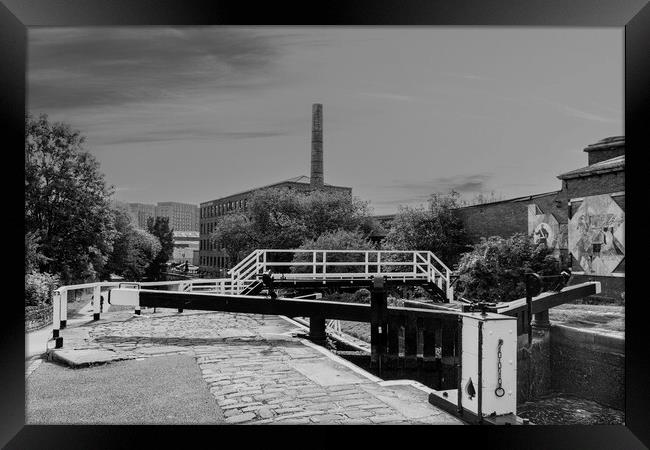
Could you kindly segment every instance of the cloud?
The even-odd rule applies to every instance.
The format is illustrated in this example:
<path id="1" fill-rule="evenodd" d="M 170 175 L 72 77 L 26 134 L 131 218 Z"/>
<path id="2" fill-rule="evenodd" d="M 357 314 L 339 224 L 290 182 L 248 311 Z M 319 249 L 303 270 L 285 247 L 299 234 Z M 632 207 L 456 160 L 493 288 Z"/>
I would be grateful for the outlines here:
<path id="1" fill-rule="evenodd" d="M 393 180 L 392 182 L 379 185 L 359 184 L 360 188 L 369 190 L 373 198 L 370 203 L 380 211 L 394 211 L 400 205 L 424 205 L 433 193 L 447 193 L 452 189 L 463 195 L 491 192 L 487 182 L 494 177 L 490 174 L 470 174 L 445 177 L 439 177 L 429 180 L 416 181 L 412 180 Z"/>
<path id="2" fill-rule="evenodd" d="M 438 192 L 447 192 L 452 189 L 460 193 L 477 192 L 482 192 L 488 189 L 486 183 L 491 177 L 491 175 L 485 174 L 473 174 L 471 175 L 462 175 L 447 177 L 439 177 L 432 180 L 415 181 L 411 180 L 396 180 L 391 185 L 385 186 L 387 189 L 401 191 L 409 191 L 415 194 L 424 191 L 429 193 Z"/>
<path id="3" fill-rule="evenodd" d="M 562 110 L 569 116 L 591 121 L 594 121 L 606 123 L 620 123 L 622 118 L 614 118 L 606 117 L 599 115 L 580 110 L 566 105 L 561 105 Z"/>
<path id="4" fill-rule="evenodd" d="M 220 27 L 164 28 L 123 28 L 35 29 L 29 29 L 28 96 L 31 108 L 38 110 L 96 107 L 162 100 L 183 96 L 199 96 L 207 90 L 229 92 L 262 88 L 275 81 L 269 74 L 279 55 L 279 46 L 273 44 L 274 38 L 258 35 L 255 31 Z"/>
<path id="5" fill-rule="evenodd" d="M 161 130 L 145 132 L 137 131 L 132 135 L 115 137 L 111 136 L 105 137 L 101 139 L 101 145 L 115 145 L 141 143 L 158 142 L 187 141 L 191 140 L 195 141 L 200 140 L 214 141 L 219 140 L 233 140 L 248 139 L 269 138 L 291 134 L 287 131 L 222 131 L 214 130 L 207 128 Z"/>
<path id="6" fill-rule="evenodd" d="M 414 97 L 410 96 L 397 94 L 387 93 L 360 92 L 360 95 L 389 100 L 406 101 L 413 101 Z"/>

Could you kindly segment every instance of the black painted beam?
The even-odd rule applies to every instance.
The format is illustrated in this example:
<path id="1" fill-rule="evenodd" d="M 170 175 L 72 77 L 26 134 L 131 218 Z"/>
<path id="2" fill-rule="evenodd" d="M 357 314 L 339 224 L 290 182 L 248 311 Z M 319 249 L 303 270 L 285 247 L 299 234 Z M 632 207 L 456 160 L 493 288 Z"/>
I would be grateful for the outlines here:
<path id="1" fill-rule="evenodd" d="M 272 300 L 267 297 L 258 296 L 224 295 L 209 293 L 197 293 L 140 289 L 138 293 L 140 307 L 152 307 L 178 309 L 218 311 L 257 314 L 282 315 L 290 317 L 320 317 L 328 319 L 364 322 L 371 323 L 371 316 L 370 305 L 316 300 L 279 298 Z M 388 307 L 388 317 L 395 317 L 409 316 L 429 318 L 455 319 L 459 314 L 451 311 L 430 310 L 411 308 Z"/>
<path id="2" fill-rule="evenodd" d="M 154 291 L 140 289 L 139 294 L 140 307 L 182 308 L 189 310 L 202 310 L 275 315 L 282 315 L 290 317 L 323 317 L 329 319 L 370 322 L 370 305 L 336 302 L 331 302 L 301 299 L 279 299 L 272 300 L 268 297 L 232 295 L 222 295 L 203 293 L 186 293 L 167 291 Z"/>
<path id="3" fill-rule="evenodd" d="M 580 286 L 570 286 L 557 293 L 548 294 L 544 293 L 537 297 L 532 299 L 532 314 L 536 314 L 548 310 L 548 309 L 574 300 L 580 299 L 597 293 L 596 283 L 590 283 Z M 527 310 L 527 306 L 525 303 L 518 306 L 505 309 L 499 309 L 493 311 L 503 315 L 516 316 L 519 312 Z"/>

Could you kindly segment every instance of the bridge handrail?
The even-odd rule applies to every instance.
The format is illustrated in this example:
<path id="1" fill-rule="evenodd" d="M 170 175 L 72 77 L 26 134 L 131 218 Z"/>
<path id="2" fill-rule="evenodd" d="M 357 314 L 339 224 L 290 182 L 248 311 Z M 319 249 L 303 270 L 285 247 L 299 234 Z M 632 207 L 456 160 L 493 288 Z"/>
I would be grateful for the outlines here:
<path id="1" fill-rule="evenodd" d="M 380 274 L 401 277 L 405 273 L 385 272 L 381 268 L 389 267 L 410 266 L 413 276 L 426 277 L 426 281 L 435 283 L 443 290 L 443 279 L 446 297 L 450 299 L 454 296 L 451 284 L 451 270 L 433 253 L 427 250 L 360 250 L 352 249 L 330 250 L 308 249 L 256 249 L 244 258 L 227 272 L 231 278 L 231 285 L 236 287 L 239 292 L 245 287 L 245 282 L 252 282 L 255 277 L 273 267 L 313 267 L 312 273 L 315 277 L 320 274 L 319 278 L 325 278 L 338 277 L 337 273 L 327 272 L 327 267 L 338 266 L 357 267 L 362 266 L 366 267 L 365 276 Z M 269 261 L 268 255 L 275 254 L 312 254 L 311 261 Z M 365 255 L 365 261 L 327 261 L 327 254 L 348 254 Z M 412 255 L 412 261 L 386 261 L 386 255 Z M 376 266 L 376 271 L 368 271 L 369 266 Z M 301 278 L 300 274 L 292 273 L 297 278 Z M 355 273 L 347 276 L 356 276 L 360 275 Z M 321 261 L 318 261 L 318 255 L 321 255 Z"/>

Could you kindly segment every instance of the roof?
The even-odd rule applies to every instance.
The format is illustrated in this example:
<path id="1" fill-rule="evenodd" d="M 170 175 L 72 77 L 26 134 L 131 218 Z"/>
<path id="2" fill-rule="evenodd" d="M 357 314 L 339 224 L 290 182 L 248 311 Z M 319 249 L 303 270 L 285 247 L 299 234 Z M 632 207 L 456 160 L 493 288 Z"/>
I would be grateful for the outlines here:
<path id="1" fill-rule="evenodd" d="M 497 204 L 517 202 L 526 202 L 540 197 L 544 197 L 558 194 L 562 191 L 558 190 L 543 193 L 524 196 L 508 199 L 503 200 L 499 200 L 491 202 L 480 203 L 472 205 L 460 206 L 453 209 L 458 210 L 462 210 L 472 208 L 488 206 Z M 388 214 L 372 216 L 378 220 L 390 220 L 395 217 L 396 213 Z"/>
<path id="2" fill-rule="evenodd" d="M 310 184 L 310 177 L 303 175 L 301 175 L 296 177 L 285 180 L 262 186 L 253 188 L 248 190 L 228 195 L 204 202 L 199 205 L 203 206 L 207 203 L 209 203 L 216 201 L 220 201 L 227 198 L 237 196 L 244 194 L 253 192 L 259 190 L 269 188 L 287 183 Z M 324 183 L 324 186 L 336 188 L 351 189 L 351 187 L 339 186 Z"/>
<path id="3" fill-rule="evenodd" d="M 606 149 L 620 147 L 625 145 L 625 136 L 615 136 L 611 137 L 605 138 L 595 143 L 588 146 L 583 150 L 586 152 L 597 151 Z"/>
<path id="4" fill-rule="evenodd" d="M 558 179 L 567 179 L 590 176 L 600 174 L 624 170 L 625 164 L 625 155 L 619 155 L 619 156 L 596 163 L 558 175 Z"/>
<path id="5" fill-rule="evenodd" d="M 540 197 L 544 197 L 558 194 L 562 191 L 558 190 L 543 193 L 524 196 L 508 199 L 482 203 L 472 205 L 462 206 L 455 209 L 462 209 L 478 207 L 489 205 L 499 204 L 503 203 L 522 202 L 529 201 Z"/>

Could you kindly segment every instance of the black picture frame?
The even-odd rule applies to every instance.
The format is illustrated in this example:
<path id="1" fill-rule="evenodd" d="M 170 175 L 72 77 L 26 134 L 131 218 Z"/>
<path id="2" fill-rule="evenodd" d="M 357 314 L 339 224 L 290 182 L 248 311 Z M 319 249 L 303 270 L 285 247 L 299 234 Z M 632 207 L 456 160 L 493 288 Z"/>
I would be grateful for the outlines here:
<path id="1" fill-rule="evenodd" d="M 42 26 L 205 25 L 377 25 L 513 26 L 625 27 L 625 111 L 627 203 L 640 204 L 643 186 L 632 188 L 648 170 L 640 161 L 650 148 L 646 121 L 650 91 L 650 6 L 646 0 L 363 0 L 315 2 L 294 1 L 268 2 L 188 0 L 0 0 L 0 113 L 5 157 L 12 156 L 11 167 L 19 162 L 12 159 L 24 146 L 27 28 Z M 12 286 L 3 295 L 0 367 L 0 444 L 10 448 L 130 448 L 172 443 L 177 438 L 188 444 L 200 438 L 213 445 L 249 444 L 271 433 L 284 445 L 291 444 L 290 437 L 301 440 L 293 443 L 337 445 L 345 440 L 339 431 L 321 427 L 257 427 L 250 433 L 233 426 L 25 426 L 25 404 L 23 304 L 20 299 L 19 262 L 11 260 L 5 272 L 5 286 Z M 626 256 L 634 261 L 627 263 L 625 319 L 626 323 L 626 373 L 625 426 L 447 427 L 390 428 L 386 427 L 339 427 L 359 435 L 380 439 L 391 437 L 403 445 L 458 445 L 472 439 L 480 448 L 609 449 L 633 449 L 650 447 L 650 352 L 644 326 L 648 316 L 643 295 L 642 261 L 640 248 L 628 246 Z M 11 191 L 21 183 L 19 170 L 5 170 L 4 180 L 15 176 L 17 180 L 5 181 L 6 218 L 20 217 L 20 198 Z M 643 209 L 634 206 L 626 211 L 627 242 L 634 242 Z"/>

